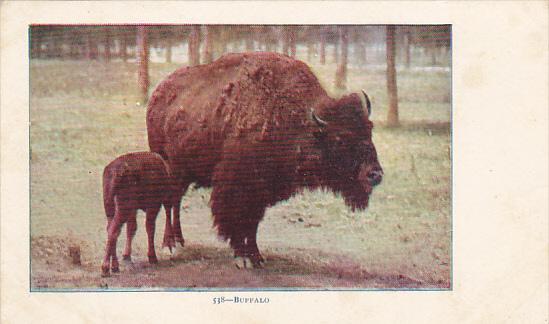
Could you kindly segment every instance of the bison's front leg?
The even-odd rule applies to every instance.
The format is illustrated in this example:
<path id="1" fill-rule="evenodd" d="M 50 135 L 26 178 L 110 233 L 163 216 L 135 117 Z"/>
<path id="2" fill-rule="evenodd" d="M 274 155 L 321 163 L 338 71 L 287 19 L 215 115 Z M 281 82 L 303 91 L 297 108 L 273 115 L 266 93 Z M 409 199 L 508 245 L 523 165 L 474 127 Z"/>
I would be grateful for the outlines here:
<path id="1" fill-rule="evenodd" d="M 259 213 L 255 213 L 252 215 L 255 219 L 250 220 L 246 225 L 244 229 L 245 256 L 249 259 L 251 263 L 254 268 L 262 268 L 265 261 L 259 251 L 256 240 L 259 221 L 259 218 L 263 215 Z"/>
<path id="2" fill-rule="evenodd" d="M 262 219 L 267 203 L 267 198 L 271 196 L 266 183 L 256 174 L 250 174 L 250 161 L 244 161 L 231 159 L 222 162 L 216 166 L 213 178 L 213 188 L 211 196 L 211 205 L 214 222 L 220 236 L 229 241 L 237 259 L 236 266 L 240 268 L 249 267 L 261 267 L 262 258 L 257 247 L 256 238 L 258 223 Z M 235 158 L 249 156 L 240 151 L 239 154 L 234 154 Z"/>
<path id="3" fill-rule="evenodd" d="M 259 219 L 253 220 L 242 217 L 231 215 L 229 219 L 225 218 L 222 222 L 215 221 L 221 236 L 229 239 L 230 245 L 234 252 L 236 267 L 240 269 L 247 268 L 261 268 L 264 260 L 259 251 L 257 246 L 256 239 L 257 230 Z M 215 212 L 213 217 L 216 217 Z M 245 215 L 248 217 L 249 213 Z"/>

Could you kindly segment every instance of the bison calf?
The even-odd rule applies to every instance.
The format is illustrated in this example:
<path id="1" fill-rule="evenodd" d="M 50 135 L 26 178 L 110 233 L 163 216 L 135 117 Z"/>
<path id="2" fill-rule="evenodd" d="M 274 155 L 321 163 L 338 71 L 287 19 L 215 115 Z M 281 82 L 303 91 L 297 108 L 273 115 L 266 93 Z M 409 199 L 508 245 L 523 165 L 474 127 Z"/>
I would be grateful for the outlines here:
<path id="1" fill-rule="evenodd" d="M 102 266 L 102 276 L 109 276 L 109 267 L 114 272 L 119 272 L 119 265 L 116 253 L 116 243 L 123 224 L 127 223 L 126 227 L 127 237 L 125 249 L 123 255 L 124 260 L 131 260 L 131 244 L 137 228 L 136 219 L 136 213 L 140 209 L 146 213 L 146 227 L 148 238 L 148 258 L 150 263 L 158 263 L 154 246 L 154 235 L 156 218 L 162 205 L 164 206 L 166 214 L 166 221 L 163 246 L 167 246 L 171 249 L 175 245 L 172 233 L 171 214 L 175 193 L 169 168 L 160 155 L 150 152 L 138 152 L 123 155 L 117 158 L 105 167 L 103 175 L 103 194 L 104 206 L 107 218 L 107 239 L 105 255 Z"/>

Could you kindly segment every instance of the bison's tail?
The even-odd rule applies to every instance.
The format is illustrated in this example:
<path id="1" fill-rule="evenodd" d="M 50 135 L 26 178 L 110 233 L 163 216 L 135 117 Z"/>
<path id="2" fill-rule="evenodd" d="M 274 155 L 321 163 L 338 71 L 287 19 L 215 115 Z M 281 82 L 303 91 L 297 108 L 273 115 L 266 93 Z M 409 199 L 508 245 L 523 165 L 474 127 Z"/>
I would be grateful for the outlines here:
<path id="1" fill-rule="evenodd" d="M 166 152 L 164 150 L 164 146 L 165 140 L 163 130 L 161 126 L 163 120 L 159 120 L 157 114 L 158 107 L 154 107 L 150 102 L 147 111 L 147 120 L 146 118 L 147 126 L 147 134 L 149 147 L 150 151 L 160 154 L 163 159 L 166 160 L 168 159 Z"/>
<path id="2" fill-rule="evenodd" d="M 115 185 L 116 177 L 111 174 L 110 170 L 105 169 L 103 176 L 103 198 L 105 213 L 108 219 L 114 217 L 115 213 Z"/>

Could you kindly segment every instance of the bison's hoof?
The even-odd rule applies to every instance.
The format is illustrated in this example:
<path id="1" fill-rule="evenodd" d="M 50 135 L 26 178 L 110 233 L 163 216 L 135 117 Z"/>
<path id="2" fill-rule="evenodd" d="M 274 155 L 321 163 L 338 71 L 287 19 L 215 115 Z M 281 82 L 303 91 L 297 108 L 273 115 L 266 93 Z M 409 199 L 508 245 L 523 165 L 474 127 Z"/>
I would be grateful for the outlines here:
<path id="1" fill-rule="evenodd" d="M 126 263 L 131 263 L 132 259 L 131 260 L 131 255 L 124 255 L 123 257 L 123 261 L 128 262 Z"/>
<path id="2" fill-rule="evenodd" d="M 157 264 L 158 262 L 158 260 L 156 256 L 149 256 L 148 259 L 150 264 Z"/>
<path id="3" fill-rule="evenodd" d="M 167 247 L 169 250 L 171 254 L 176 245 L 175 244 L 175 239 L 174 241 L 173 237 L 167 238 L 165 237 L 163 241 L 162 247 L 165 248 Z"/>
<path id="4" fill-rule="evenodd" d="M 111 268 L 111 272 L 113 273 L 117 273 L 121 271 L 120 270 L 118 266 L 112 266 Z"/>
<path id="5" fill-rule="evenodd" d="M 245 269 L 262 268 L 262 266 L 261 262 L 254 262 L 248 257 L 235 257 L 235 266 L 239 269 Z"/>
<path id="6" fill-rule="evenodd" d="M 248 262 L 251 266 L 251 263 L 249 259 L 244 257 L 235 257 L 234 263 L 236 267 L 236 268 L 241 269 L 246 269 Z"/>

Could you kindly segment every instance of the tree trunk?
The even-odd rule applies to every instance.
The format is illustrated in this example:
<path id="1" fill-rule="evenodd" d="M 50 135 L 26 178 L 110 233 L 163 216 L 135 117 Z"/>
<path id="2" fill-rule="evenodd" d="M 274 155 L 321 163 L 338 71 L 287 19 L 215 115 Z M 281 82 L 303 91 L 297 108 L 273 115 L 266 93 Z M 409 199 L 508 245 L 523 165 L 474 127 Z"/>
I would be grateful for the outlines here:
<path id="1" fill-rule="evenodd" d="M 411 44 L 410 46 L 411 40 L 411 35 L 410 31 L 406 31 L 405 36 L 405 62 L 406 68 L 410 68 L 411 62 Z"/>
<path id="2" fill-rule="evenodd" d="M 367 43 L 365 43 L 363 49 L 363 53 L 362 53 L 364 65 L 368 64 L 368 56 Z"/>
<path id="3" fill-rule="evenodd" d="M 320 62 L 323 66 L 325 64 L 326 60 L 326 37 L 323 31 L 321 31 L 320 40 Z"/>
<path id="4" fill-rule="evenodd" d="M 204 63 L 211 63 L 213 60 L 213 38 L 214 36 L 212 27 L 208 26 L 205 26 L 205 36 L 203 54 L 203 59 Z"/>
<path id="5" fill-rule="evenodd" d="M 107 62 L 109 62 L 111 58 L 111 35 L 110 31 L 107 26 L 107 28 L 105 30 L 105 38 L 104 43 L 105 41 L 104 47 L 105 45 L 104 57 Z"/>
<path id="6" fill-rule="evenodd" d="M 31 58 L 41 58 L 41 52 L 42 40 L 38 33 L 38 32 L 35 26 L 34 31 L 32 28 L 31 31 Z"/>
<path id="7" fill-rule="evenodd" d="M 354 44 L 354 54 L 356 63 L 361 66 L 362 65 L 365 63 L 364 60 L 365 56 L 364 55 L 364 47 L 365 49 L 364 43 L 360 41 L 356 41 Z"/>
<path id="8" fill-rule="evenodd" d="M 127 50 L 127 36 L 125 35 L 123 35 L 121 39 L 120 50 L 120 55 L 123 61 L 123 62 L 127 62 L 128 57 Z"/>
<path id="9" fill-rule="evenodd" d="M 427 38 L 428 46 L 428 50 L 431 57 L 431 65 L 434 66 L 437 64 L 437 53 L 436 41 L 435 39 L 436 33 L 435 33 L 431 31 L 428 35 L 428 40 Z"/>
<path id="10" fill-rule="evenodd" d="M 282 29 L 282 39 L 283 43 L 282 48 L 282 52 L 284 55 L 288 55 L 289 54 L 290 40 L 290 33 L 288 28 L 290 27 L 286 26 L 283 26 Z"/>
<path id="11" fill-rule="evenodd" d="M 387 71 L 387 86 L 389 106 L 387 118 L 387 126 L 394 127 L 399 125 L 398 108 L 398 103 L 397 84 L 395 62 L 396 47 L 395 44 L 395 27 L 396 26 L 392 25 L 387 26 L 386 43 Z"/>
<path id="12" fill-rule="evenodd" d="M 54 57 L 59 58 L 63 58 L 64 55 L 62 46 L 63 40 L 63 36 L 60 32 L 59 34 L 53 35 L 53 43 L 51 56 Z"/>
<path id="13" fill-rule="evenodd" d="M 293 27 L 290 31 L 290 45 L 289 43 L 290 49 L 290 56 L 293 58 L 297 57 L 296 56 L 296 32 L 294 28 Z"/>
<path id="14" fill-rule="evenodd" d="M 341 59 L 336 72 L 336 80 L 335 84 L 337 89 L 346 89 L 347 72 L 348 54 L 348 32 L 346 27 L 339 27 L 339 37 L 341 41 Z"/>
<path id="15" fill-rule="evenodd" d="M 89 34 L 87 36 L 87 48 L 86 55 L 87 59 L 92 60 L 97 59 L 98 55 L 98 49 L 97 44 L 93 38 L 93 36 Z"/>
<path id="16" fill-rule="evenodd" d="M 311 62 L 312 58 L 314 54 L 314 49 L 312 41 L 309 39 L 307 39 L 307 61 L 310 62 Z"/>
<path id="17" fill-rule="evenodd" d="M 200 63 L 200 51 L 199 53 L 200 45 L 200 26 L 194 24 L 191 28 L 191 32 L 189 38 L 188 46 L 189 52 L 189 65 L 192 66 L 199 65 Z"/>
<path id="18" fill-rule="evenodd" d="M 146 26 L 137 26 L 137 49 L 138 53 L 137 57 L 138 61 L 138 82 L 141 98 L 141 103 L 144 104 L 148 101 L 149 77 L 148 72 L 149 48 L 148 47 L 147 30 Z"/>
<path id="19" fill-rule="evenodd" d="M 336 39 L 334 43 L 334 51 L 333 53 L 334 57 L 334 61 L 336 64 L 339 63 L 339 39 Z"/>
<path id="20" fill-rule="evenodd" d="M 254 50 L 254 48 L 253 39 L 251 39 L 251 35 L 247 35 L 245 39 L 245 48 L 247 52 L 255 51 Z"/>
<path id="21" fill-rule="evenodd" d="M 172 61 L 172 42 L 168 35 L 168 37 L 165 43 L 166 48 L 165 59 L 166 63 L 171 63 Z"/>

